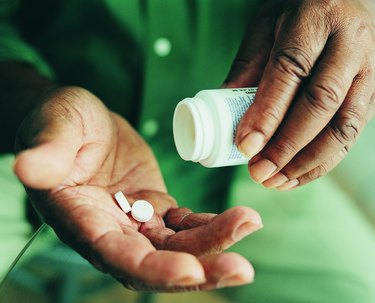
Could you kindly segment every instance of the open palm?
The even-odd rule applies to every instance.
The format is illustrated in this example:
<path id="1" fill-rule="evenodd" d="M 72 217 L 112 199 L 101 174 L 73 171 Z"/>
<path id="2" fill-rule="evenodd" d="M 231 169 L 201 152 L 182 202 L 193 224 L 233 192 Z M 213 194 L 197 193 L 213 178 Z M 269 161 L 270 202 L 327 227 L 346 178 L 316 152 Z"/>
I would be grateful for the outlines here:
<path id="1" fill-rule="evenodd" d="M 25 119 L 18 134 L 17 145 L 19 150 L 14 167 L 15 173 L 24 184 L 36 208 L 61 239 L 72 247 L 99 269 L 109 273 L 129 288 L 174 291 L 189 289 L 206 289 L 248 283 L 253 279 L 254 272 L 249 262 L 239 255 L 222 251 L 252 232 L 262 227 L 259 215 L 250 208 L 242 207 L 232 208 L 219 215 L 202 213 L 196 215 L 186 208 L 178 208 L 174 199 L 168 194 L 156 160 L 148 146 L 122 117 L 109 111 L 94 95 L 81 88 L 69 87 L 55 91 Z M 149 222 L 139 223 L 120 210 L 112 195 L 121 190 L 131 202 L 138 199 L 146 199 L 153 204 L 156 213 Z"/>

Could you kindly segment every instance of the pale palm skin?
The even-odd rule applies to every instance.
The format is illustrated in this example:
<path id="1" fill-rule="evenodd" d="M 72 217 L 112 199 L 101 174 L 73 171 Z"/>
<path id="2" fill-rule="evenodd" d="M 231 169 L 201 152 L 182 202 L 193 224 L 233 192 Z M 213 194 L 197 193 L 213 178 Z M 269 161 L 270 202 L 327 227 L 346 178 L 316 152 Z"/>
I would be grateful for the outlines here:
<path id="1" fill-rule="evenodd" d="M 222 251 L 262 226 L 260 216 L 252 209 L 245 207 L 232 208 L 219 215 L 211 214 L 195 214 L 187 208 L 178 208 L 174 199 L 168 194 L 156 160 L 151 150 L 124 118 L 108 110 L 98 98 L 82 88 L 70 87 L 54 91 L 48 98 L 25 119 L 18 134 L 18 146 L 22 151 L 16 157 L 14 171 L 27 188 L 35 206 L 47 223 L 51 225 L 61 239 L 70 245 L 102 271 L 108 272 L 128 287 L 138 289 L 153 289 L 172 291 L 191 289 L 207 289 L 248 283 L 253 280 L 254 272 L 249 262 L 240 255 Z M 136 199 L 145 199 L 151 202 L 155 209 L 155 214 L 149 222 L 141 224 L 122 212 L 112 195 L 121 189 L 131 203 Z"/>

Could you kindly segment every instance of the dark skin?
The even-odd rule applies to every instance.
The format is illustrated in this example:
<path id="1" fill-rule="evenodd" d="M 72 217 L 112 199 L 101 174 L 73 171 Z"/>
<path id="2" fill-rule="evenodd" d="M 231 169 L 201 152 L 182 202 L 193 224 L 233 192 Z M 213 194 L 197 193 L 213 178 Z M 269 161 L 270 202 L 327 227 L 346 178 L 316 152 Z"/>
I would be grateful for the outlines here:
<path id="1" fill-rule="evenodd" d="M 148 146 L 124 118 L 108 110 L 100 100 L 88 91 L 78 87 L 66 87 L 51 90 L 23 121 L 18 133 L 17 146 L 20 150 L 14 164 L 14 171 L 25 186 L 36 208 L 61 239 L 75 249 L 99 269 L 111 274 L 126 286 L 135 289 L 149 289 L 167 291 L 180 291 L 190 289 L 207 289 L 247 283 L 253 279 L 254 272 L 249 262 L 238 254 L 222 252 L 245 236 L 261 227 L 260 216 L 248 207 L 232 208 L 219 215 L 205 213 L 195 214 L 187 208 L 178 208 L 174 199 L 168 194 L 156 160 Z M 155 213 L 151 220 L 141 224 L 121 211 L 113 198 L 113 194 L 121 190 L 131 203 L 139 199 L 146 199 L 154 205 Z"/>
<path id="2" fill-rule="evenodd" d="M 4 138 L 14 138 L 18 124 L 25 118 L 16 136 L 17 150 L 14 171 L 26 188 L 35 206 L 46 222 L 52 226 L 60 238 L 79 252 L 100 270 L 108 272 L 130 288 L 169 291 L 212 288 L 244 284 L 252 281 L 254 272 L 249 262 L 238 254 L 222 252 L 227 248 L 262 226 L 260 216 L 248 207 L 236 207 L 219 214 L 195 214 L 185 208 L 179 208 L 167 191 L 156 161 L 150 149 L 124 118 L 108 110 L 99 99 L 86 90 L 78 87 L 59 87 L 18 63 L 4 63 L 0 65 L 1 89 L 1 105 L 5 110 L 3 124 Z M 263 3 L 256 26 L 250 28 L 227 80 L 227 87 L 260 86 L 255 102 L 244 117 L 237 130 L 237 141 L 242 151 L 253 157 L 249 165 L 252 178 L 268 187 L 276 187 L 283 190 L 304 184 L 322 175 L 339 162 L 373 112 L 374 27 L 367 1 L 273 1 Z M 122 212 L 111 196 L 121 189 L 131 202 L 137 199 L 146 199 L 153 203 L 155 214 L 151 221 L 140 225 Z M 249 139 L 248 135 L 254 131 L 258 134 Z"/>
<path id="3" fill-rule="evenodd" d="M 303 185 L 325 174 L 335 167 L 346 155 L 365 125 L 374 116 L 375 66 L 375 3 L 370 0 L 325 0 L 285 1 L 272 0 L 264 2 L 257 18 L 251 22 L 241 48 L 226 82 L 226 87 L 238 87 L 259 86 L 256 98 L 238 126 L 236 140 L 242 152 L 252 158 L 249 163 L 249 172 L 253 179 L 268 188 L 287 190 Z"/>

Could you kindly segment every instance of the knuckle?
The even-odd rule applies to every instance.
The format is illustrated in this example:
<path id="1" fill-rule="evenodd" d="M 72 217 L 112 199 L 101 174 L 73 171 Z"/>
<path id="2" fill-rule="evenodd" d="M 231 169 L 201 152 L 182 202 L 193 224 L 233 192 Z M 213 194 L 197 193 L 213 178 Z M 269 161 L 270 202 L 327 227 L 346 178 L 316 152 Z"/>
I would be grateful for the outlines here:
<path id="1" fill-rule="evenodd" d="M 327 161 L 321 164 L 297 179 L 300 181 L 300 185 L 302 185 L 312 181 L 321 177 L 327 174 L 342 160 L 343 160 L 348 153 L 351 146 L 352 145 L 345 145 L 338 153 L 333 156 Z"/>
<path id="2" fill-rule="evenodd" d="M 364 60 L 360 69 L 358 73 L 354 79 L 355 80 L 359 79 L 360 80 L 367 81 L 369 82 L 369 86 L 374 87 L 375 79 L 375 40 L 374 38 L 374 43 L 372 43 L 371 55 L 367 56 L 364 56 Z"/>
<path id="3" fill-rule="evenodd" d="M 330 171 L 329 165 L 328 163 L 324 163 L 307 173 L 305 177 L 309 180 L 311 181 L 319 178 L 325 175 Z"/>
<path id="4" fill-rule="evenodd" d="M 326 84 L 318 83 L 310 85 L 306 88 L 305 93 L 306 99 L 311 110 L 315 111 L 320 114 L 322 112 L 331 112 L 339 107 L 343 100 L 340 86 L 337 80 L 331 78 L 330 81 L 323 81 L 321 82 L 330 84 Z"/>
<path id="5" fill-rule="evenodd" d="M 342 151 L 342 154 L 344 158 L 347 154 L 348 155 L 349 152 L 351 147 L 350 145 L 346 145 L 346 147 L 345 145 Z"/>
<path id="6" fill-rule="evenodd" d="M 300 47 L 289 47 L 278 50 L 273 57 L 274 63 L 276 67 L 283 73 L 285 73 L 299 80 L 302 80 L 308 76 L 313 66 L 314 61 L 311 55 L 305 50 Z"/>
<path id="7" fill-rule="evenodd" d="M 231 66 L 231 72 L 234 73 L 253 69 L 255 63 L 262 60 L 262 54 L 260 54 L 254 50 L 249 46 L 245 43 L 243 43 L 239 52 L 239 53 L 233 62 Z"/>
<path id="8" fill-rule="evenodd" d="M 277 106 L 266 107 L 262 112 L 262 121 L 267 121 L 266 125 L 278 125 L 280 122 L 283 116 L 282 110 Z"/>
<path id="9" fill-rule="evenodd" d="M 247 50 L 249 51 L 243 53 L 235 59 L 235 60 L 232 65 L 233 65 L 233 67 L 242 69 L 244 68 L 248 68 L 250 67 L 252 62 L 253 62 L 253 56 L 256 55 L 252 53 L 251 50 Z"/>
<path id="10" fill-rule="evenodd" d="M 230 76 L 234 77 L 233 76 L 233 74 L 235 74 L 239 72 L 247 69 L 250 68 L 250 60 L 246 58 L 236 58 L 234 62 L 232 63 Z"/>
<path id="11" fill-rule="evenodd" d="M 361 119 L 357 113 L 352 112 L 352 113 L 336 118 L 330 126 L 332 130 L 331 134 L 332 134 L 334 140 L 339 142 L 343 145 L 346 146 L 356 140 L 359 135 L 361 127 Z"/>
<path id="12" fill-rule="evenodd" d="M 292 158 L 299 150 L 296 143 L 288 137 L 284 136 L 278 140 L 277 143 L 273 144 L 272 149 L 272 155 L 274 156 L 269 156 L 270 160 L 274 162 L 278 167 L 282 166 L 281 163 L 288 159 Z"/>
<path id="13" fill-rule="evenodd" d="M 356 41 L 361 41 L 366 42 L 366 44 L 374 38 L 374 29 L 372 17 L 366 12 L 358 11 L 356 14 L 352 15 L 348 18 L 347 19 L 347 26 L 349 33 L 351 33 L 352 38 L 356 38 Z"/>
<path id="14" fill-rule="evenodd" d="M 374 35 L 373 30 L 370 25 L 371 23 L 370 24 L 371 21 L 361 16 L 359 17 L 357 17 L 356 24 L 356 36 L 358 40 L 367 41 L 365 42 L 373 40 Z"/>
<path id="15" fill-rule="evenodd" d="M 315 179 L 316 179 L 327 174 L 330 170 L 328 163 L 323 163 L 311 172 L 311 177 Z"/>
<path id="16" fill-rule="evenodd" d="M 372 57 L 372 60 L 368 60 L 368 61 L 364 63 L 364 65 L 358 74 L 354 79 L 355 80 L 364 80 L 368 79 L 373 83 L 375 83 L 375 61 Z"/>
<path id="17" fill-rule="evenodd" d="M 349 145 L 344 147 L 343 147 L 340 152 L 331 157 L 329 160 L 321 164 L 307 173 L 301 177 L 299 178 L 303 184 L 304 184 L 319 178 L 327 174 L 342 160 L 343 160 L 348 153 L 350 147 Z"/>

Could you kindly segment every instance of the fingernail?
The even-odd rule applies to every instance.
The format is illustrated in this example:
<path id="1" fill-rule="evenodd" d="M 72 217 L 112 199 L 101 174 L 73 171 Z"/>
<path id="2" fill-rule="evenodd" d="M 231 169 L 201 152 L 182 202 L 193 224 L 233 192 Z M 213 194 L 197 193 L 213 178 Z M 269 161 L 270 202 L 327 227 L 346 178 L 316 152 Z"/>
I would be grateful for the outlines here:
<path id="1" fill-rule="evenodd" d="M 299 183 L 300 182 L 296 179 L 293 179 L 289 181 L 278 187 L 276 188 L 280 191 L 285 191 L 290 190 L 297 186 Z"/>
<path id="2" fill-rule="evenodd" d="M 289 181 L 289 180 L 285 175 L 281 173 L 277 173 L 277 174 L 262 183 L 266 188 L 271 188 L 278 187 Z"/>
<path id="3" fill-rule="evenodd" d="M 206 283 L 206 279 L 204 278 L 198 279 L 200 278 L 194 277 L 193 277 L 187 276 L 189 277 L 185 277 L 172 282 L 170 285 L 171 286 L 188 286 L 201 284 Z"/>
<path id="4" fill-rule="evenodd" d="M 249 167 L 250 174 L 254 181 L 259 182 L 257 183 L 262 183 L 266 180 L 271 177 L 273 173 L 277 170 L 277 166 L 272 162 L 266 159 L 261 159 Z"/>
<path id="5" fill-rule="evenodd" d="M 237 275 L 219 280 L 217 284 L 217 288 L 221 288 L 233 286 L 237 286 L 246 284 L 250 283 L 254 281 L 253 277 L 243 277 Z"/>
<path id="6" fill-rule="evenodd" d="M 234 241 L 237 242 L 241 240 L 248 235 L 262 228 L 263 226 L 264 225 L 260 222 L 258 223 L 252 222 L 246 222 L 241 225 L 233 232 L 233 236 L 232 236 Z"/>
<path id="7" fill-rule="evenodd" d="M 263 147 L 264 143 L 264 136 L 259 132 L 255 131 L 247 135 L 240 143 L 238 148 L 243 155 L 250 158 L 257 154 Z"/>

